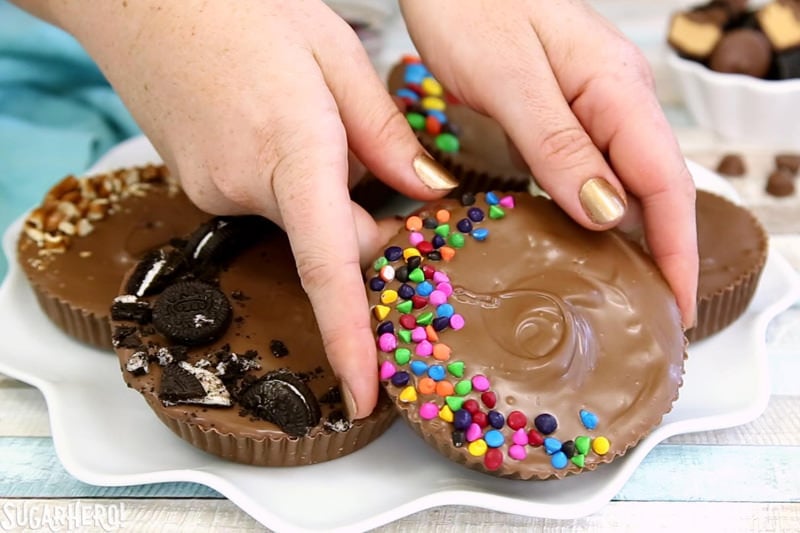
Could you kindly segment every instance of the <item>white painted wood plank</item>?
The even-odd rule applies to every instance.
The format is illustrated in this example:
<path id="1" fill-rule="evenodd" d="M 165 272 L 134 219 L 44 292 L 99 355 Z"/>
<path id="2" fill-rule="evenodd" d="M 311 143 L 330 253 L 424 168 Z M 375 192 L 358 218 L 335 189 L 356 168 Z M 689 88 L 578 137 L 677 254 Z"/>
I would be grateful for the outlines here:
<path id="1" fill-rule="evenodd" d="M 37 388 L 19 383 L 20 386 L 0 384 L 0 436 L 20 436 L 45 437 L 50 435 L 49 419 L 45 399 Z"/>
<path id="2" fill-rule="evenodd" d="M 675 444 L 699 444 L 769 446 L 800 446 L 800 396 L 773 396 L 764 414 L 757 419 L 745 425 L 713 431 L 698 432 L 680 435 L 669 438 L 664 442 Z"/>
<path id="3" fill-rule="evenodd" d="M 545 533 L 602 532 L 672 532 L 676 531 L 733 532 L 781 532 L 800 531 L 800 504 L 772 504 L 612 502 L 593 515 L 575 520 L 563 520 L 532 518 L 460 506 L 450 506 L 423 511 L 373 530 L 377 533 L 395 533 L 425 531 L 441 533 L 525 532 L 534 531 Z M 42 499 L 26 500 L 0 499 L 0 528 L 18 517 L 56 513 L 58 508 L 65 512 L 80 505 L 101 514 L 104 506 L 109 516 L 121 509 L 123 520 L 121 530 L 136 532 L 194 533 L 198 531 L 246 533 L 270 531 L 228 500 L 103 500 L 46 500 Z M 102 531 L 102 527 L 92 527 L 91 519 L 79 530 L 89 532 Z"/>
<path id="4" fill-rule="evenodd" d="M 730 533 L 741 532 L 800 531 L 800 504 L 755 504 L 613 502 L 589 517 L 573 520 L 537 519 L 458 507 L 446 507 L 423 512 L 377 529 L 381 533 L 394 533 L 410 531 L 433 531 L 440 533 L 526 532 L 533 531 L 544 533 L 601 532 L 723 532 Z"/>

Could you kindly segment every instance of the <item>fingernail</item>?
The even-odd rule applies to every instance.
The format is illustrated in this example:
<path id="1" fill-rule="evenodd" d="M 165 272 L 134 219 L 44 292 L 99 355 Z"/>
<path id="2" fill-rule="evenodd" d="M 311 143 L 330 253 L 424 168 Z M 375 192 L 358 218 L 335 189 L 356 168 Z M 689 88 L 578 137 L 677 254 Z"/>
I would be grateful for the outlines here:
<path id="1" fill-rule="evenodd" d="M 423 152 L 414 158 L 413 163 L 414 170 L 420 180 L 429 188 L 435 190 L 450 190 L 455 188 L 458 184 L 454 177 L 440 164 L 428 155 Z"/>
<path id="2" fill-rule="evenodd" d="M 340 386 L 342 396 L 342 400 L 344 404 L 345 412 L 348 420 L 352 422 L 356 418 L 357 410 L 357 405 L 353 396 L 348 386 L 344 382 L 343 381 Z"/>
<path id="3" fill-rule="evenodd" d="M 579 192 L 579 198 L 582 206 L 587 215 L 594 223 L 601 224 L 606 224 L 617 221 L 624 215 L 626 207 L 624 200 L 620 197 L 614 188 L 604 179 L 597 177 L 588 180 L 583 184 Z"/>

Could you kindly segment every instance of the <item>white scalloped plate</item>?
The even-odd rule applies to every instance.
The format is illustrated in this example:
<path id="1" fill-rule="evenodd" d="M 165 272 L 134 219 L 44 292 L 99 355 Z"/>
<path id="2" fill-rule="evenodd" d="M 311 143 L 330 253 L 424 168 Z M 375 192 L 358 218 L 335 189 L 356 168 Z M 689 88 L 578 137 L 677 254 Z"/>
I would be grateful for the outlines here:
<path id="1" fill-rule="evenodd" d="M 90 484 L 111 486 L 184 481 L 200 483 L 219 491 L 265 526 L 278 530 L 330 531 L 370 529 L 427 508 L 454 504 L 474 506 L 522 515 L 566 519 L 589 515 L 611 501 L 653 447 L 674 434 L 728 427 L 745 423 L 760 415 L 770 398 L 764 334 L 769 320 L 800 298 L 800 279 L 786 261 L 773 250 L 769 256 L 759 289 L 749 309 L 735 324 L 719 334 L 691 347 L 681 397 L 661 425 L 625 456 L 594 471 L 558 481 L 536 482 L 511 481 L 484 475 L 447 462 L 400 422 L 364 450 L 338 460 L 313 466 L 289 468 L 260 468 L 229 463 L 204 453 L 176 437 L 154 417 L 139 394 L 124 387 L 116 358 L 68 339 L 41 314 L 21 271 L 11 259 L 9 273 L 0 290 L 0 371 L 35 386 L 43 392 L 48 405 L 55 448 L 64 467 L 77 478 Z M 108 154 L 92 171 L 159 160 L 149 143 L 142 138 L 124 143 Z M 698 186 L 735 198 L 733 191 L 721 178 L 690 162 Z M 3 244 L 8 257 L 14 257 L 15 242 L 22 223 L 20 219 L 5 232 Z"/>

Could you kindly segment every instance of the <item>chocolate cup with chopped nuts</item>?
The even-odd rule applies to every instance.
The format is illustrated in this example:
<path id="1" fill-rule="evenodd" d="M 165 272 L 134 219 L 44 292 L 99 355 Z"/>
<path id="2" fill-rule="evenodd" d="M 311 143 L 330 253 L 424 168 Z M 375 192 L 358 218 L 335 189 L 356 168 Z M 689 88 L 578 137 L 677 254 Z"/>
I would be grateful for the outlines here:
<path id="1" fill-rule="evenodd" d="M 69 176 L 56 183 L 43 199 L 27 216 L 17 244 L 18 261 L 26 275 L 42 310 L 58 328 L 75 339 L 106 351 L 112 351 L 109 320 L 109 304 L 116 295 L 125 272 L 150 250 L 161 246 L 174 236 L 186 233 L 211 216 L 197 209 L 179 188 L 164 166 L 151 165 L 84 177 Z"/>
<path id="2" fill-rule="evenodd" d="M 230 461 L 258 466 L 293 466 L 319 463 L 341 457 L 364 447 L 384 432 L 395 418 L 395 411 L 383 392 L 372 415 L 349 423 L 337 378 L 327 360 L 311 305 L 300 283 L 288 240 L 283 232 L 258 217 L 219 217 L 200 227 L 179 246 L 169 246 L 140 263 L 128 275 L 112 308 L 113 340 L 126 384 L 141 394 L 159 419 L 174 433 L 197 448 Z"/>
<path id="3" fill-rule="evenodd" d="M 751 302 L 765 264 L 768 252 L 768 236 L 764 228 L 749 210 L 711 192 L 697 190 L 696 210 L 700 267 L 697 306 L 697 325 L 686 332 L 687 338 L 693 343 L 723 330 L 743 314 Z"/>

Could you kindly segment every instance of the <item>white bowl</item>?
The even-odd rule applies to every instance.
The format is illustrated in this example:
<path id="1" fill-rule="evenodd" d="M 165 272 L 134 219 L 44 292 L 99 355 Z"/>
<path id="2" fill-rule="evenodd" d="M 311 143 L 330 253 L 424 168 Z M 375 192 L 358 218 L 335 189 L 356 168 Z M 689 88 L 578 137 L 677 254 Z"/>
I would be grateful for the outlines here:
<path id="1" fill-rule="evenodd" d="M 698 125 L 713 131 L 724 141 L 767 147 L 775 149 L 800 149 L 800 79 L 782 80 L 763 80 L 748 75 L 718 73 L 699 63 L 679 57 L 675 52 L 670 50 L 667 59 L 668 64 L 674 74 L 686 105 Z"/>

